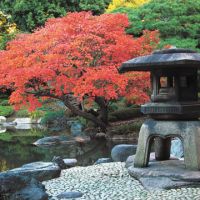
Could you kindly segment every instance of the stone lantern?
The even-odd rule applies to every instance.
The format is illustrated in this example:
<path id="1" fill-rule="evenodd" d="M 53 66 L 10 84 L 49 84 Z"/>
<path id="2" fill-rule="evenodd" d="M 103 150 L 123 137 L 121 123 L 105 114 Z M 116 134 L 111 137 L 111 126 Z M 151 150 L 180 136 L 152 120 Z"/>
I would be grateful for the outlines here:
<path id="1" fill-rule="evenodd" d="M 145 121 L 140 130 L 137 150 L 134 162 L 134 167 L 144 167 L 148 166 L 150 151 L 153 141 L 155 142 L 155 152 L 156 160 L 168 160 L 170 156 L 171 138 L 178 137 L 182 140 L 184 148 L 184 156 L 186 168 L 191 169 L 200 170 L 200 121 L 197 120 L 200 115 L 200 102 L 198 102 L 198 69 L 200 69 L 200 54 L 191 50 L 174 48 L 172 49 L 167 49 L 153 52 L 153 54 L 132 59 L 123 63 L 120 69 L 120 73 L 131 71 L 150 71 L 152 93 L 150 102 L 141 106 L 142 113 L 149 115 L 150 119 Z"/>

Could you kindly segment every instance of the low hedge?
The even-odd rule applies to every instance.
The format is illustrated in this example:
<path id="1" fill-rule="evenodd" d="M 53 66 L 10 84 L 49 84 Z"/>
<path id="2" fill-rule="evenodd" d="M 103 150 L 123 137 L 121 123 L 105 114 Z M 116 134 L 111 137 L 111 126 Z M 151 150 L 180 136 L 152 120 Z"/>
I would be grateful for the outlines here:
<path id="1" fill-rule="evenodd" d="M 143 116 L 143 114 L 141 112 L 139 107 L 137 108 L 127 108 L 115 111 L 116 112 L 111 112 L 109 115 L 109 121 L 111 122 L 123 120 L 133 119 L 134 118 Z"/>
<path id="2" fill-rule="evenodd" d="M 112 128 L 109 132 L 110 135 L 133 135 L 138 136 L 139 131 L 142 125 L 144 120 L 143 121 L 143 117 L 141 120 L 138 120 L 131 123 L 126 124 L 122 124 L 118 126 L 112 127 Z"/>

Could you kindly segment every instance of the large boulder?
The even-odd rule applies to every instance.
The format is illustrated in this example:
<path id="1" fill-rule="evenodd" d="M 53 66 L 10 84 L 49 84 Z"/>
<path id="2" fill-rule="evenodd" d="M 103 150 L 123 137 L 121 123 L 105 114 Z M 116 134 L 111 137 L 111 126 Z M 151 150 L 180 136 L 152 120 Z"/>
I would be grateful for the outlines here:
<path id="1" fill-rule="evenodd" d="M 15 193 L 10 197 L 10 200 L 48 200 L 48 196 L 46 192 L 45 193 L 45 189 L 44 185 L 43 185 L 39 182 L 34 179 L 32 179 L 28 185 Z"/>
<path id="2" fill-rule="evenodd" d="M 27 118 L 29 117 L 25 118 L 16 118 L 13 122 L 17 124 L 31 124 L 32 122 L 31 118 Z"/>
<path id="3" fill-rule="evenodd" d="M 48 146 L 55 145 L 64 144 L 69 143 L 67 144 L 75 143 L 75 141 L 73 140 L 70 139 L 72 138 L 65 136 L 51 136 L 49 137 L 45 137 L 40 139 L 33 143 L 34 145 L 39 146 Z"/>
<path id="4" fill-rule="evenodd" d="M 27 176 L 23 176 L 12 173 L 8 171 L 9 172 L 6 172 L 0 173 L 0 199 L 20 200 L 47 200 L 48 198 L 48 196 L 46 192 L 45 191 L 45 187 L 40 183 L 36 180 L 32 178 Z"/>
<path id="5" fill-rule="evenodd" d="M 74 167 L 76 166 L 78 162 L 77 159 L 73 158 L 67 158 L 62 160 L 64 161 L 64 162 L 67 168 Z"/>
<path id="6" fill-rule="evenodd" d="M 6 122 L 6 117 L 2 116 L 0 116 L 0 124 L 2 124 Z"/>
<path id="7" fill-rule="evenodd" d="M 45 137 L 40 139 L 33 143 L 34 145 L 39 146 L 48 146 L 55 145 L 68 144 L 85 143 L 90 141 L 90 138 L 86 136 L 79 136 L 75 137 L 67 136 L 52 136 L 48 137 Z"/>
<path id="8" fill-rule="evenodd" d="M 34 178 L 39 181 L 44 181 L 59 177 L 61 172 L 61 171 L 60 167 L 56 164 L 52 162 L 34 162 L 32 163 L 26 164 L 19 168 L 17 168 L 7 171 L 10 173 L 11 173 L 22 176 L 27 176 L 33 178 Z"/>
<path id="9" fill-rule="evenodd" d="M 5 133 L 7 131 L 6 127 L 2 126 L 1 124 L 0 127 L 0 133 Z"/>
<path id="10" fill-rule="evenodd" d="M 128 156 L 133 155 L 134 155 L 136 151 L 137 145 L 125 144 L 119 144 L 121 145 L 116 145 L 112 148 L 111 152 L 111 156 L 112 160 L 116 162 L 120 161 L 121 162 L 125 162 L 128 157 Z"/>
<path id="11" fill-rule="evenodd" d="M 15 191 L 19 190 L 27 185 L 30 181 L 30 177 L 22 176 L 15 174 L 7 172 L 4 172 L 0 173 L 0 194 L 14 193 Z"/>

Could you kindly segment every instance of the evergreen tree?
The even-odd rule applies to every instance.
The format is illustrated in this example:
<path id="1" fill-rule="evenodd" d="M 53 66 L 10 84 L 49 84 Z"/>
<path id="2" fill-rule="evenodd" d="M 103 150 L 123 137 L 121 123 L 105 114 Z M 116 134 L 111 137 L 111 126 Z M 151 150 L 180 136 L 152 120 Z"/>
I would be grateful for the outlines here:
<path id="1" fill-rule="evenodd" d="M 67 12 L 72 12 L 76 11 L 87 10 L 85 11 L 91 10 L 93 14 L 99 14 L 103 13 L 110 0 L 33 0 L 1 0 L 0 3 L 0 9 L 4 11 L 6 13 L 11 15 L 13 20 L 17 25 L 20 30 L 23 31 L 31 32 L 36 28 L 44 25 L 44 24 L 48 18 L 55 18 L 64 16 Z"/>
<path id="2" fill-rule="evenodd" d="M 122 7 L 115 10 L 114 12 L 127 13 L 129 17 L 131 24 L 127 32 L 134 35 L 134 36 L 138 36 L 142 35 L 142 31 L 146 29 L 151 30 L 159 30 L 162 41 L 161 44 L 163 46 L 167 44 L 173 45 L 178 47 L 187 48 L 200 49 L 200 1 L 194 0 L 166 0 L 168 1 L 160 0 L 153 0 L 148 3 L 137 9 L 133 9 L 127 8 Z"/>
<path id="3" fill-rule="evenodd" d="M 17 31 L 16 28 L 16 24 L 12 23 L 11 22 L 11 16 L 7 15 L 6 15 L 2 12 L 0 10 L 0 50 L 5 49 L 6 43 L 14 37 Z"/>

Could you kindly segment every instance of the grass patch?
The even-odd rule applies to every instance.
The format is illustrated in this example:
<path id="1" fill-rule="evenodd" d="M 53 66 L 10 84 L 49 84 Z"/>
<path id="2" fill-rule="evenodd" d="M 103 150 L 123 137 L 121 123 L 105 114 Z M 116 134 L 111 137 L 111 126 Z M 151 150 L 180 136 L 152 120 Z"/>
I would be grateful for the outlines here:
<path id="1" fill-rule="evenodd" d="M 7 117 L 11 116 L 14 112 L 14 110 L 12 106 L 0 106 L 0 116 L 4 116 Z"/>
<path id="2" fill-rule="evenodd" d="M 49 135 L 48 134 L 45 130 L 33 129 L 29 129 L 31 130 L 19 130 L 15 132 L 14 130 L 14 132 L 10 131 L 8 131 L 5 133 L 1 133 L 0 136 L 0 141 L 9 142 L 13 142 L 20 141 L 20 143 L 25 144 L 31 144 L 32 142 L 32 138 L 40 138 L 45 135 Z"/>
<path id="3" fill-rule="evenodd" d="M 10 134 L 5 133 L 1 133 L 0 135 L 0 139 L 1 141 L 10 142 L 11 141 L 13 136 Z"/>
<path id="4" fill-rule="evenodd" d="M 29 113 L 29 115 L 31 118 L 32 119 L 38 119 L 44 116 L 45 114 L 45 112 L 40 110 L 36 110 L 34 111 Z"/>
<path id="5" fill-rule="evenodd" d="M 22 110 L 18 110 L 16 113 L 16 117 L 22 118 L 23 117 L 29 117 L 29 113 L 27 109 L 21 109 Z"/>

